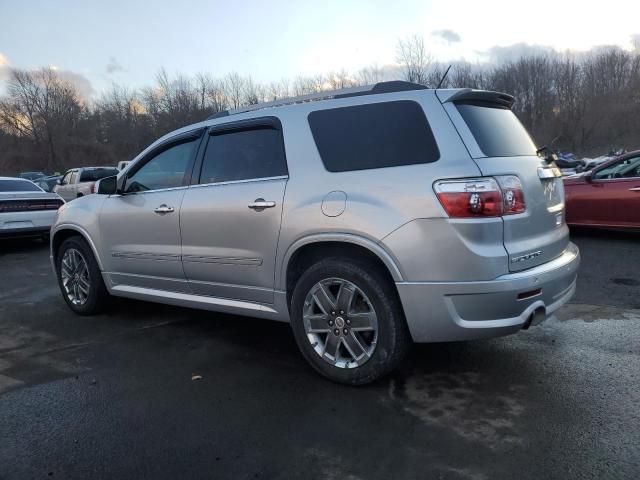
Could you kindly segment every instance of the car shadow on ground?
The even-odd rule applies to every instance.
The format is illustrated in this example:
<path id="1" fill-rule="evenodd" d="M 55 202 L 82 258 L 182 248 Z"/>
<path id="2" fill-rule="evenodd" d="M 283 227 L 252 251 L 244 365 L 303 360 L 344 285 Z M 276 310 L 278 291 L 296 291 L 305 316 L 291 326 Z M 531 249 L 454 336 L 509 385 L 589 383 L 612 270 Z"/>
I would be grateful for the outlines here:
<path id="1" fill-rule="evenodd" d="M 50 240 L 36 237 L 27 237 L 23 238 L 16 238 L 0 239 L 0 259 L 3 255 L 12 254 L 31 253 L 38 250 L 49 249 L 49 241 Z"/>

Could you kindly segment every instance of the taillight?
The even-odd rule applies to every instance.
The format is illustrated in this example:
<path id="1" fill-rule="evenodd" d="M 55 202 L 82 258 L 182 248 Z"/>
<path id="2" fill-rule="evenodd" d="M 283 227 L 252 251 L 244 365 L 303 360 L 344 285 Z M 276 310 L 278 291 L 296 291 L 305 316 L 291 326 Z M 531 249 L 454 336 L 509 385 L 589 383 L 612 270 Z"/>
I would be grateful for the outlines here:
<path id="1" fill-rule="evenodd" d="M 492 178 L 476 178 L 472 179 L 439 181 L 434 184 L 434 190 L 443 207 L 449 216 L 455 218 L 494 217 L 525 212 L 525 204 L 522 186 L 518 177 L 509 175 Z"/>
<path id="2" fill-rule="evenodd" d="M 96 183 L 98 182 L 94 182 L 91 186 L 91 193 L 93 194 L 97 193 L 96 187 Z"/>
<path id="3" fill-rule="evenodd" d="M 517 176 L 513 175 L 507 175 L 505 176 L 499 176 L 495 177 L 499 184 L 502 191 L 504 215 L 523 213 L 526 209 L 522 184 Z"/>

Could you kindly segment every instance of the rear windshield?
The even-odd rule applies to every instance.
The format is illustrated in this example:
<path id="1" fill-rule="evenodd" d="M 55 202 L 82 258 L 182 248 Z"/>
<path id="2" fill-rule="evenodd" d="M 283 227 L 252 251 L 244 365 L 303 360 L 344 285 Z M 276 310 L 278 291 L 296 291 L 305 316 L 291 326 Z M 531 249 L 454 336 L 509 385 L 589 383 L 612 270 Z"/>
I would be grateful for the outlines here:
<path id="1" fill-rule="evenodd" d="M 396 101 L 322 110 L 310 113 L 308 119 L 315 142 L 325 167 L 329 172 L 340 172 L 429 163 L 438 160 L 440 154 L 426 117 L 420 105 L 412 101 Z"/>
<path id="2" fill-rule="evenodd" d="M 99 168 L 95 169 L 86 169 L 81 172 L 80 182 L 85 182 L 96 181 L 106 177 L 118 175 L 119 171 L 115 168 Z"/>
<path id="3" fill-rule="evenodd" d="M 33 183 L 29 181 L 21 180 L 0 180 L 0 192 L 29 192 L 33 191 L 38 192 L 43 191 Z"/>
<path id="4" fill-rule="evenodd" d="M 483 153 L 488 157 L 513 156 L 521 156 L 536 155 L 536 148 L 531 138 L 526 130 L 515 115 L 510 109 L 489 104 L 471 103 L 456 103 L 457 108 L 470 130 Z"/>

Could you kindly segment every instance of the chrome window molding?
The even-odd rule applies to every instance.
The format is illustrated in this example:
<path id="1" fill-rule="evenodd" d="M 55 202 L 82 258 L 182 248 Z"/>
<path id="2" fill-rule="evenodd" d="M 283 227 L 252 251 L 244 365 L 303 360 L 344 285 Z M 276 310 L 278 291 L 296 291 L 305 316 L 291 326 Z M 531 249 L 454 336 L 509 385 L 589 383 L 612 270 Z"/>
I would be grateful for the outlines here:
<path id="1" fill-rule="evenodd" d="M 202 184 L 194 184 L 190 185 L 190 188 L 195 188 L 211 186 L 227 185 L 236 184 L 248 183 L 268 181 L 275 180 L 285 180 L 289 178 L 289 175 L 283 175 L 281 176 L 267 177 L 237 180 L 221 182 L 213 182 Z"/>

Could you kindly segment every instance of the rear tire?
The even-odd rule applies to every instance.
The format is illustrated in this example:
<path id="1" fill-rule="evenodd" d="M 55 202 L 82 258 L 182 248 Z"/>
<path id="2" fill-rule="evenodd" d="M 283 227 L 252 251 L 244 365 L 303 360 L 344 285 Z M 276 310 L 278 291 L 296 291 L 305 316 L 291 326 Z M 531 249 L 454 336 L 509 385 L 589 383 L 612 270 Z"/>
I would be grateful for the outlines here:
<path id="1" fill-rule="evenodd" d="M 400 364 L 411 346 L 411 341 L 397 293 L 379 267 L 371 262 L 336 257 L 322 260 L 314 264 L 303 273 L 293 291 L 291 303 L 291 324 L 296 342 L 306 360 L 316 371 L 333 381 L 346 384 L 360 385 L 372 382 L 388 374 Z"/>
<path id="2" fill-rule="evenodd" d="M 99 267 L 91 249 L 86 241 L 77 235 L 65 240 L 58 250 L 56 258 L 56 272 L 60 289 L 64 299 L 71 310 L 78 314 L 87 316 L 97 314 L 103 311 L 109 298 Z"/>

